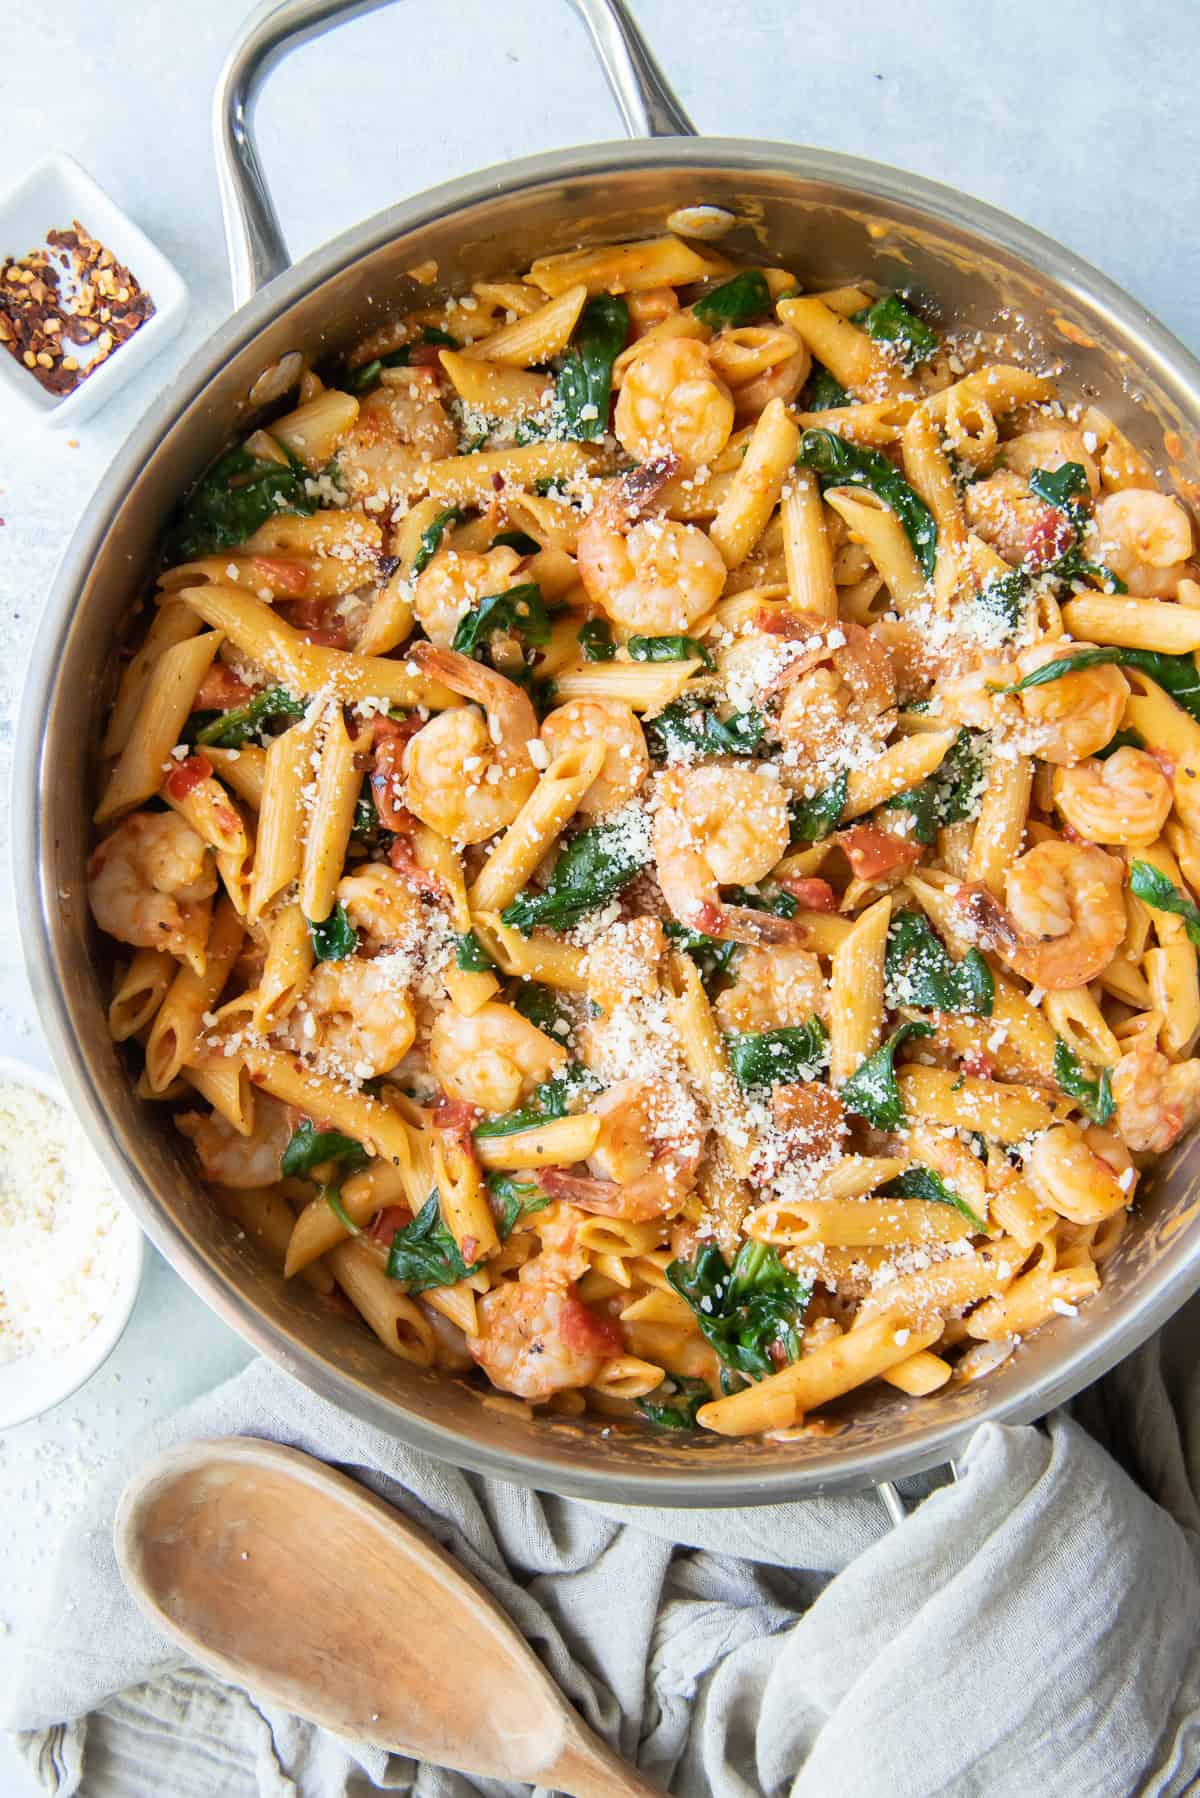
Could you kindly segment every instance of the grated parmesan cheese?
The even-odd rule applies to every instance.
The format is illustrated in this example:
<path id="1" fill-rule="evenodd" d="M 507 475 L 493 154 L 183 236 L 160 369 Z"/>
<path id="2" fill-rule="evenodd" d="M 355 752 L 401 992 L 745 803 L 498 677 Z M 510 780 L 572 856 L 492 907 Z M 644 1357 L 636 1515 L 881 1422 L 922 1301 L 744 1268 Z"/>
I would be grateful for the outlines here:
<path id="1" fill-rule="evenodd" d="M 57 1354 L 83 1340 L 100 1320 L 115 1293 L 119 1277 L 119 1203 L 77 1120 L 56 1102 L 16 1082 L 0 1081 L 0 1312 L 0 1364 L 40 1353 Z"/>

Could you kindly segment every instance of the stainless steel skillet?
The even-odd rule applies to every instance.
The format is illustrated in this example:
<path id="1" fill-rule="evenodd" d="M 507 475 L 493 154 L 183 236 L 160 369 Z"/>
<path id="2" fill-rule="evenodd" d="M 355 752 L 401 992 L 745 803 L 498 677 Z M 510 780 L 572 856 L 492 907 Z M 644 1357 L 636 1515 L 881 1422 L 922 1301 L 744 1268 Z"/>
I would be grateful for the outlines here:
<path id="1" fill-rule="evenodd" d="M 138 1100 L 107 1037 L 84 886 L 95 749 L 117 643 L 171 503 L 247 417 L 246 397 L 260 371 L 290 350 L 339 351 L 414 293 L 411 267 L 435 258 L 442 289 L 509 270 L 545 251 L 654 233 L 675 208 L 700 203 L 726 208 L 738 222 L 721 247 L 736 256 L 784 263 L 810 282 L 865 275 L 927 291 L 954 317 L 990 324 L 1001 307 L 1061 365 L 1065 389 L 1093 396 L 1135 440 L 1199 491 L 1200 364 L 1135 302 L 1079 259 L 1003 214 L 954 191 L 882 166 L 796 146 L 696 137 L 619 0 L 574 0 L 634 139 L 519 160 L 445 185 L 367 220 L 291 269 L 253 144 L 252 105 L 262 78 L 288 49 L 380 0 L 291 0 L 252 19 L 221 76 L 215 135 L 238 312 L 193 358 L 114 463 L 62 563 L 37 644 L 20 729 L 15 843 L 27 897 L 22 921 L 31 974 L 63 1081 L 150 1235 L 178 1270 L 243 1337 L 330 1401 L 420 1449 L 504 1478 L 583 1497 L 663 1504 L 728 1505 L 774 1501 L 887 1481 L 952 1457 L 982 1420 L 1034 1418 L 1067 1398 L 1146 1338 L 1200 1285 L 1199 1151 L 1182 1144 L 1154 1182 L 1098 1296 L 1074 1318 L 1056 1319 L 984 1382 L 912 1402 L 883 1389 L 848 1405 L 841 1434 L 783 1445 L 706 1439 L 681 1443 L 598 1419 L 525 1421 L 495 1408 L 466 1386 L 395 1362 L 364 1330 L 320 1308 L 303 1287 L 287 1287 L 213 1209 L 172 1132 Z"/>

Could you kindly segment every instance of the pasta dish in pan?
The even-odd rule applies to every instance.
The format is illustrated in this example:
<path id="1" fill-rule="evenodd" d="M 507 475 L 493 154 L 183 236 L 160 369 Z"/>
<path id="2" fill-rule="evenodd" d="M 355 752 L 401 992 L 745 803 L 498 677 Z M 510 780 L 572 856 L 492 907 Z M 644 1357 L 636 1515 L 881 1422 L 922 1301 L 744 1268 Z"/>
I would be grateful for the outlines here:
<path id="1" fill-rule="evenodd" d="M 748 268 L 670 236 L 563 255 L 396 316 L 338 366 L 285 358 L 254 390 L 265 423 L 221 456 L 180 505 L 108 719 L 89 899 L 99 929 L 119 945 L 109 1017 L 145 1098 L 168 1106 L 218 1204 L 325 1303 L 355 1310 L 395 1356 L 490 1382 L 499 1403 L 644 1418 L 654 1428 L 781 1436 L 838 1428 L 833 1401 L 876 1379 L 913 1398 L 987 1374 L 1029 1333 L 1097 1291 L 1147 1164 L 1200 1116 L 1200 676 L 1200 582 L 1188 513 L 1108 416 L 1056 389 L 1054 367 L 938 317 L 930 300 L 856 285 L 805 293 L 785 268 Z"/>

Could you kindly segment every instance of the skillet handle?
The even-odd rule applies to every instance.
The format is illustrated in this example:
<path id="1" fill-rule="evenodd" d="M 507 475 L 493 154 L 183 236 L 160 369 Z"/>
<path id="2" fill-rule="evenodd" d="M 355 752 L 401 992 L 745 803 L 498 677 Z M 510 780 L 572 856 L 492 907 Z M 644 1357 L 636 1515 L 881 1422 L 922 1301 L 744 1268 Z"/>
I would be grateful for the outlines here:
<path id="1" fill-rule="evenodd" d="M 341 22 L 379 9 L 391 0 L 270 0 L 249 17 L 220 74 L 214 99 L 213 127 L 219 189 L 235 306 L 245 304 L 259 288 L 289 267 L 290 259 L 275 207 L 259 161 L 254 133 L 254 113 L 260 87 L 276 65 L 293 50 Z M 694 128 L 671 90 L 623 0 L 569 0 L 585 27 L 631 138 L 694 134 Z"/>

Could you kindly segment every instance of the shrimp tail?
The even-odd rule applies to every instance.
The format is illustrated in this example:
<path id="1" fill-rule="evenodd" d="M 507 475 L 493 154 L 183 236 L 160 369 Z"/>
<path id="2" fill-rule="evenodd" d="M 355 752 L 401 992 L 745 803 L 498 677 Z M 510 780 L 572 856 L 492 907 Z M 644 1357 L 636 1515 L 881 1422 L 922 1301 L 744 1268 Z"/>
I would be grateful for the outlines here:
<path id="1" fill-rule="evenodd" d="M 638 520 L 680 468 L 680 457 L 673 453 L 665 453 L 629 469 L 614 485 L 605 500 L 605 522 L 620 529 L 627 529 Z"/>
<path id="2" fill-rule="evenodd" d="M 589 1214 L 614 1218 L 627 1222 L 649 1222 L 669 1214 L 679 1204 L 678 1179 L 683 1170 L 676 1157 L 667 1157 L 648 1174 L 627 1185 L 590 1176 L 573 1174 L 562 1168 L 546 1168 L 540 1171 L 540 1182 L 544 1190 Z"/>
<path id="3" fill-rule="evenodd" d="M 802 919 L 781 917 L 745 906 L 734 906 L 708 902 L 694 908 L 693 917 L 686 921 L 694 928 L 715 939 L 763 947 L 786 947 L 803 948 L 811 945 L 811 929 Z"/>
<path id="4" fill-rule="evenodd" d="M 1013 920 L 1003 905 L 984 885 L 963 883 L 955 896 L 955 902 L 963 914 L 966 923 L 973 933 L 979 946 L 986 950 L 998 951 L 1007 958 L 1017 953 L 1023 940 Z"/>
<path id="5" fill-rule="evenodd" d="M 527 759 L 526 744 L 538 736 L 540 724 L 528 694 L 500 672 L 456 651 L 423 642 L 412 646 L 405 654 L 421 671 L 462 696 L 481 705 L 493 723 L 492 735 L 502 756 L 516 754 Z"/>

